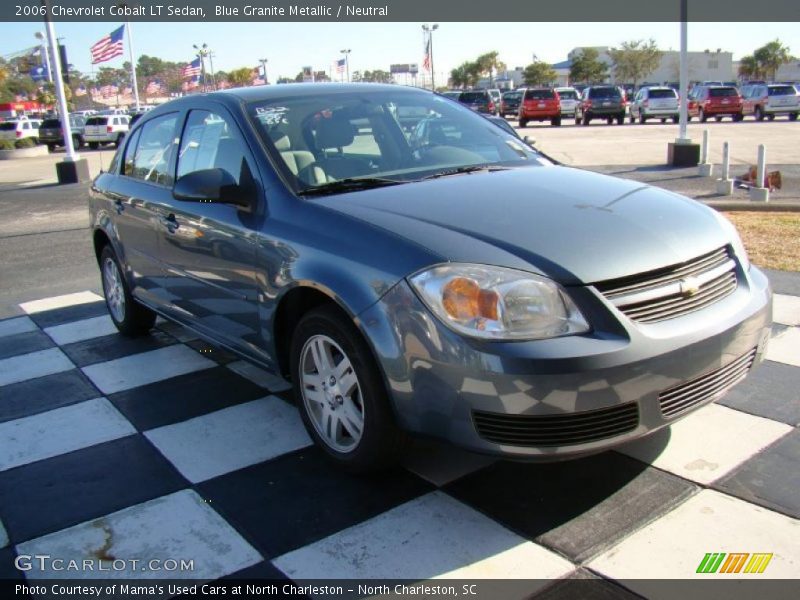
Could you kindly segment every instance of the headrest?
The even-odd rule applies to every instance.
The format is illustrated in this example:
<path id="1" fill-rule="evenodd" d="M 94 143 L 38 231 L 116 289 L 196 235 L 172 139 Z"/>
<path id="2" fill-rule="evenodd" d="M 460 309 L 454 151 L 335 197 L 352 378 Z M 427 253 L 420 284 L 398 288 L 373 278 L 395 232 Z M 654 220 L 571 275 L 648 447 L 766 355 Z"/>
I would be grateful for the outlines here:
<path id="1" fill-rule="evenodd" d="M 319 149 L 338 148 L 348 146 L 353 143 L 354 137 L 354 128 L 351 122 L 347 118 L 341 117 L 333 117 L 321 120 L 317 123 L 316 136 L 316 144 Z"/>
<path id="2" fill-rule="evenodd" d="M 291 149 L 291 143 L 290 139 L 287 134 L 282 131 L 276 129 L 272 129 L 269 133 L 271 140 L 275 146 L 278 151 L 287 151 Z"/>

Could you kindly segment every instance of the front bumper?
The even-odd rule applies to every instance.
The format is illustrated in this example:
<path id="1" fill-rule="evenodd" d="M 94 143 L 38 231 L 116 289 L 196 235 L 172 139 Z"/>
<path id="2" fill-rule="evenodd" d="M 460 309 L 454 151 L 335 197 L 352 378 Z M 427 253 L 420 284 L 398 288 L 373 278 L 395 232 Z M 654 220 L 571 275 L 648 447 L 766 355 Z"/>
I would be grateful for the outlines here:
<path id="1" fill-rule="evenodd" d="M 648 325 L 634 323 L 613 308 L 593 287 L 570 288 L 570 294 L 595 328 L 590 334 L 527 342 L 488 342 L 464 338 L 445 327 L 433 316 L 404 281 L 392 288 L 380 301 L 361 314 L 359 320 L 382 367 L 399 424 L 410 432 L 441 438 L 474 451 L 529 460 L 553 460 L 598 452 L 655 431 L 719 396 L 709 396 L 671 415 L 658 395 L 688 381 L 719 371 L 714 384 L 725 383 L 726 372 L 738 368 L 736 361 L 749 354 L 754 364 L 761 361 L 769 337 L 771 320 L 771 291 L 766 277 L 754 267 L 747 273 L 739 272 L 740 284 L 734 293 L 711 306 L 682 317 Z M 615 424 L 623 420 L 631 426 L 623 430 L 600 423 L 607 436 L 535 438 L 537 443 L 501 443 L 491 433 L 492 426 L 525 427 L 533 422 L 575 433 L 575 427 L 608 413 Z"/>

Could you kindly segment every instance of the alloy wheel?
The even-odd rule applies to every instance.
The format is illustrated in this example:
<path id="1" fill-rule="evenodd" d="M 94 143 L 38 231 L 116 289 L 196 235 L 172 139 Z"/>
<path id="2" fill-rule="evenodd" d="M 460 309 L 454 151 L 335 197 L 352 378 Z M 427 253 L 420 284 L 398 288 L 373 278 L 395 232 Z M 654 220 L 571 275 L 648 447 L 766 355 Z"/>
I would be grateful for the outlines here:
<path id="1" fill-rule="evenodd" d="M 125 318 L 125 294 L 121 275 L 117 266 L 114 260 L 110 258 L 106 258 L 103 268 L 103 284 L 106 301 L 109 309 L 112 315 L 117 322 L 122 322 Z"/>

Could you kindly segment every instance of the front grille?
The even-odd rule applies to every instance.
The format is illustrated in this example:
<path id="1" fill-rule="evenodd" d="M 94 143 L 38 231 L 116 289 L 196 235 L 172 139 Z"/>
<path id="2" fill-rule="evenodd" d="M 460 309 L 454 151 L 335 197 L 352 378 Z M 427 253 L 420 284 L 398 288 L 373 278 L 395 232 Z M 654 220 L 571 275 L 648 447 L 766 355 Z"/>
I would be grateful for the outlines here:
<path id="1" fill-rule="evenodd" d="M 662 414 L 666 417 L 672 418 L 692 408 L 721 394 L 740 381 L 745 378 L 755 359 L 756 349 L 754 348 L 746 354 L 721 368 L 659 393 L 659 401 Z"/>
<path id="2" fill-rule="evenodd" d="M 634 402 L 614 407 L 568 414 L 550 415 L 514 415 L 477 411 L 473 411 L 473 420 L 479 434 L 483 439 L 495 443 L 514 446 L 545 447 L 577 445 L 613 437 L 629 432 L 637 427 L 639 420 L 638 404 Z"/>
<path id="3" fill-rule="evenodd" d="M 653 323 L 678 317 L 699 310 L 717 302 L 735 291 L 738 285 L 734 261 L 726 246 L 690 261 L 654 271 L 594 285 L 610 302 L 631 319 L 641 323 Z"/>

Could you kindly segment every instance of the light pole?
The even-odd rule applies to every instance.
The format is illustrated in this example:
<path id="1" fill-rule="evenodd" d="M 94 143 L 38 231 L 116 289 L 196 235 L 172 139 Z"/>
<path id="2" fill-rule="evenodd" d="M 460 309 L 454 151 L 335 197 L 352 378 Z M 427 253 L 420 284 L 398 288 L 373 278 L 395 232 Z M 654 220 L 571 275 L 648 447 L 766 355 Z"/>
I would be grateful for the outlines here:
<path id="1" fill-rule="evenodd" d="M 49 50 L 45 34 L 41 32 L 37 31 L 34 36 L 40 41 L 41 47 L 40 52 L 42 53 L 43 61 L 46 69 L 48 81 L 49 83 L 53 83 L 53 78 L 52 74 L 49 54 Z"/>
<path id="2" fill-rule="evenodd" d="M 432 91 L 435 91 L 435 76 L 433 54 L 433 31 L 437 30 L 440 25 L 436 24 L 429 26 L 423 23 L 422 28 L 425 33 L 423 34 L 427 36 L 427 48 L 430 65 L 431 79 L 431 87 Z"/>
<path id="3" fill-rule="evenodd" d="M 347 80 L 348 84 L 350 82 L 349 59 L 349 55 L 351 51 L 351 49 L 343 49 L 340 52 L 345 55 L 345 60 L 346 72 Z"/>
<path id="4" fill-rule="evenodd" d="M 268 59 L 264 58 L 262 58 L 258 60 L 262 67 L 262 72 L 265 85 L 269 84 L 268 83 L 267 72 L 266 65 L 268 61 Z"/>
<path id="5" fill-rule="evenodd" d="M 201 75 L 203 83 L 203 92 L 207 91 L 207 86 L 205 66 L 205 57 L 209 57 L 212 83 L 213 88 L 216 89 L 216 86 L 213 67 L 213 52 L 205 42 L 200 46 L 194 44 L 193 48 L 197 50 L 197 55 L 201 60 Z"/>

